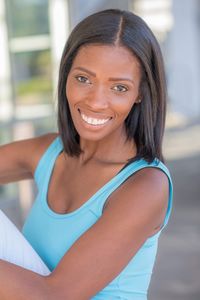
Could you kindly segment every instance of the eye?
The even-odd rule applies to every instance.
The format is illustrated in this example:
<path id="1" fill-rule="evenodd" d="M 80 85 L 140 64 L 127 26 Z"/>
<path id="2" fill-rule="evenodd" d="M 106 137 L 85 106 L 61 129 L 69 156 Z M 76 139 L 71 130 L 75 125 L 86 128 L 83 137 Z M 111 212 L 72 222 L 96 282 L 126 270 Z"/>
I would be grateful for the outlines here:
<path id="1" fill-rule="evenodd" d="M 122 85 L 118 85 L 114 86 L 113 90 L 114 90 L 118 92 L 124 92 L 128 91 L 128 88 L 126 86 Z"/>
<path id="2" fill-rule="evenodd" d="M 76 80 L 82 83 L 85 83 L 90 84 L 90 82 L 88 78 L 84 76 L 80 75 L 76 76 L 75 75 Z"/>

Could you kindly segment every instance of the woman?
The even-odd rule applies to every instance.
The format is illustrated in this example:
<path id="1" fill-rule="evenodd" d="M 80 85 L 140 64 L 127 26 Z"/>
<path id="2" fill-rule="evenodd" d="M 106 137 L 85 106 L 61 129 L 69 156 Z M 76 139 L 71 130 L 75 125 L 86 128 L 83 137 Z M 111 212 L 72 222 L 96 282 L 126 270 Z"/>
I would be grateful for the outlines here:
<path id="1" fill-rule="evenodd" d="M 29 265 L 32 254 L 26 241 L 20 242 L 19 251 L 14 262 L 5 255 L 0 262 L 0 299 L 71 299 L 75 300 L 96 299 L 127 299 L 142 300 L 147 299 L 147 294 L 156 254 L 159 235 L 168 222 L 172 204 L 172 184 L 169 172 L 164 163 L 162 152 L 162 141 L 165 118 L 166 92 L 163 63 L 160 48 L 153 34 L 142 19 L 130 12 L 117 10 L 106 10 L 89 16 L 75 27 L 66 44 L 61 61 L 60 67 L 58 93 L 58 133 L 52 133 L 28 140 L 23 140 L 0 147 L 0 172 L 1 184 L 24 179 L 35 179 L 38 189 L 38 195 L 23 228 L 23 234 L 49 269 L 50 273 L 33 254 L 36 267 Z M 19 254 L 25 242 L 26 246 L 23 255 Z M 25 262 L 21 261 L 24 255 L 30 258 Z M 12 234 L 8 239 L 13 241 Z M 9 221 L 3 216 L 5 223 Z"/>

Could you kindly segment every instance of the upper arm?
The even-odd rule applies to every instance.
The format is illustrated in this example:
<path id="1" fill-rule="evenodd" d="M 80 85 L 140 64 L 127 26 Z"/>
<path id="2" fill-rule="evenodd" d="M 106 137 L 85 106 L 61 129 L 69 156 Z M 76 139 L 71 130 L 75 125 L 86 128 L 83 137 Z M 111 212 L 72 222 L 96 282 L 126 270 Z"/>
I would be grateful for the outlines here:
<path id="1" fill-rule="evenodd" d="M 168 180 L 165 174 L 158 170 L 148 169 L 150 170 L 142 170 L 130 178 L 112 194 L 109 204 L 100 219 L 76 241 L 64 256 L 57 267 L 47 279 L 52 289 L 52 295 L 56 294 L 61 299 L 67 299 L 80 300 L 89 299 L 94 295 L 101 290 L 121 272 L 136 253 L 145 241 L 151 234 L 160 221 L 160 215 L 166 211 L 168 196 Z"/>
<path id="2" fill-rule="evenodd" d="M 34 175 L 34 171 L 40 158 L 42 154 L 48 146 L 57 135 L 56 133 L 50 133 L 42 136 L 16 141 L 11 143 L 0 146 L 0 184 L 5 184 L 26 179 L 33 179 Z"/>

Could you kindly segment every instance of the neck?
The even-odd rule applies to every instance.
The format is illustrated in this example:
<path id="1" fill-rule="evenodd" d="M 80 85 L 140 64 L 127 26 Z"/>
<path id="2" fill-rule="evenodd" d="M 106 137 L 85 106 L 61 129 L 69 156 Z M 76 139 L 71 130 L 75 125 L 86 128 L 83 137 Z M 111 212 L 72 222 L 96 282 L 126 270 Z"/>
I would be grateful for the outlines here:
<path id="1" fill-rule="evenodd" d="M 125 128 L 120 129 L 122 130 L 118 130 L 114 133 L 112 133 L 112 137 L 109 136 L 104 139 L 97 141 L 84 140 L 80 138 L 80 146 L 83 151 L 79 158 L 79 162 L 81 165 L 85 164 L 91 160 L 96 161 L 107 163 L 124 163 L 128 159 L 132 157 L 136 154 L 136 146 L 134 141 L 126 141 L 126 137 Z"/>

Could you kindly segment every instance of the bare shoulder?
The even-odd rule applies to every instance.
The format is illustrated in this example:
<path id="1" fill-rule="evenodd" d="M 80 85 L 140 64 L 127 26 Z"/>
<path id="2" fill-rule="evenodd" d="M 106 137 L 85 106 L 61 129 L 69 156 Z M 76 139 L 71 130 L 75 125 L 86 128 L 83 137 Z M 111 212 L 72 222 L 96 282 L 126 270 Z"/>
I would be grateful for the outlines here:
<path id="1" fill-rule="evenodd" d="M 146 167 L 136 172 L 135 176 L 130 177 L 130 183 L 133 182 L 138 183 L 136 184 L 144 185 L 150 188 L 151 186 L 151 190 L 155 192 L 155 193 L 159 193 L 161 191 L 168 190 L 169 184 L 167 175 L 159 168 L 155 167 Z"/>
<path id="2" fill-rule="evenodd" d="M 29 155 L 32 172 L 32 174 L 34 173 L 39 161 L 46 150 L 49 146 L 59 134 L 57 133 L 55 133 L 51 132 L 53 133 L 48 133 L 25 141 Z M 32 153 L 33 155 L 30 154 Z"/>
<path id="3" fill-rule="evenodd" d="M 0 146 L 0 184 L 5 184 L 17 181 L 28 179 L 33 179 L 33 174 L 41 156 L 49 145 L 58 135 L 57 133 L 48 133 L 40 136 L 27 139 L 19 140 L 6 144 Z"/>
<path id="4" fill-rule="evenodd" d="M 168 204 L 169 192 L 169 183 L 167 175 L 159 168 L 151 167 L 147 167 L 149 168 L 144 168 L 138 171 L 127 179 L 111 196 L 108 200 L 105 210 L 110 210 L 115 209 L 120 211 L 124 211 L 128 212 L 127 217 L 134 218 L 135 212 L 142 217 L 138 219 L 149 219 L 149 229 L 151 233 L 149 235 L 153 234 L 160 228 L 163 223 L 167 208 Z"/>

